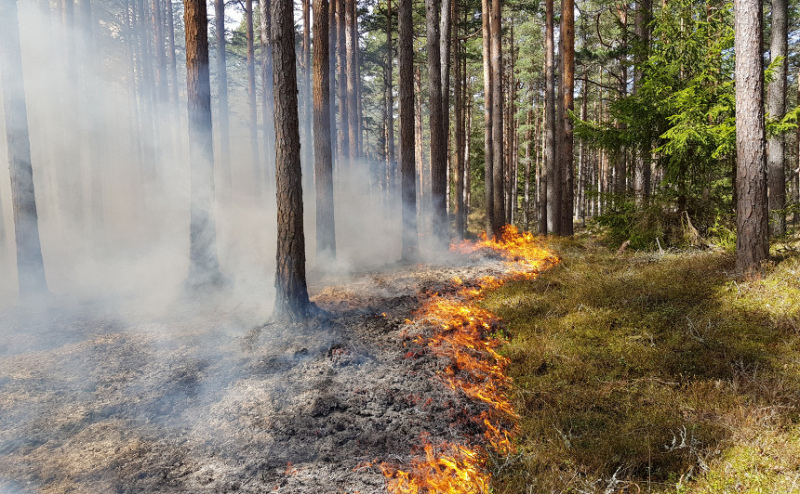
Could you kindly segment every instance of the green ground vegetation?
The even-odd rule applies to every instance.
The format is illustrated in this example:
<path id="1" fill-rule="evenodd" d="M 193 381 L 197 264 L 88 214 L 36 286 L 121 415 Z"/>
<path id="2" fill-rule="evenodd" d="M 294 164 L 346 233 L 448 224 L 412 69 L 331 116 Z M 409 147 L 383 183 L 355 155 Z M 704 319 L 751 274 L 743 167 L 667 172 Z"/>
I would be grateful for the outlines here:
<path id="1" fill-rule="evenodd" d="M 772 493 L 800 492 L 800 253 L 788 246 L 776 251 L 760 279 L 736 278 L 732 253 L 720 250 L 687 250 L 662 253 L 626 251 L 623 255 L 591 238 L 551 241 L 551 246 L 562 259 L 561 264 L 535 280 L 513 281 L 488 295 L 483 304 L 504 320 L 511 338 L 504 349 L 511 362 L 509 372 L 515 382 L 515 406 L 521 416 L 517 455 L 491 459 L 496 493 L 601 492 L 665 492 L 696 493 L 727 492 Z"/>

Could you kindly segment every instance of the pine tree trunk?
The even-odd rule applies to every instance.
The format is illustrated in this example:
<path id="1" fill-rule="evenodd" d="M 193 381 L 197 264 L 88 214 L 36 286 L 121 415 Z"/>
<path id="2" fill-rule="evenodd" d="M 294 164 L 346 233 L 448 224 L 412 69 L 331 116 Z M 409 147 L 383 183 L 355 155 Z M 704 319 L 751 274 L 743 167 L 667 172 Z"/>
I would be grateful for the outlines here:
<path id="1" fill-rule="evenodd" d="M 358 130 L 359 126 L 358 121 L 357 82 L 357 73 L 356 42 L 358 44 L 356 26 L 357 22 L 356 15 L 356 0 L 345 0 L 345 26 L 347 94 L 347 114 L 348 118 L 347 127 L 349 147 L 349 155 L 350 167 L 355 167 L 356 163 L 359 158 L 358 137 Z"/>
<path id="2" fill-rule="evenodd" d="M 415 161 L 415 117 L 414 94 L 412 0 L 399 0 L 398 15 L 399 96 L 400 100 L 400 149 L 402 182 L 401 186 L 402 206 L 402 259 L 406 261 L 413 261 L 417 257 L 418 249 Z"/>
<path id="3" fill-rule="evenodd" d="M 314 26 L 313 87 L 314 111 L 314 152 L 315 166 L 317 262 L 331 261 L 336 258 L 336 246 L 334 214 L 333 177 L 330 118 L 330 93 L 329 80 L 330 76 L 329 47 L 328 0 L 314 0 Z"/>
<path id="4" fill-rule="evenodd" d="M 347 32 L 345 0 L 335 0 L 337 3 L 337 38 L 338 83 L 337 87 L 338 95 L 338 103 L 340 119 L 338 130 L 339 154 L 340 172 L 349 170 L 350 154 L 348 102 L 347 52 L 346 45 Z"/>
<path id="5" fill-rule="evenodd" d="M 397 188 L 397 162 L 395 158 L 394 139 L 394 109 L 393 86 L 393 66 L 394 54 L 393 50 L 392 7 L 391 0 L 387 0 L 387 21 L 386 26 L 387 48 L 387 69 L 386 73 L 387 79 L 386 83 L 387 87 L 386 100 L 387 124 L 386 150 L 387 158 L 387 183 L 388 203 L 394 208 Z"/>
<path id="6" fill-rule="evenodd" d="M 454 104 L 455 112 L 455 151 L 454 158 L 455 203 L 454 208 L 456 242 L 464 238 L 465 227 L 464 180 L 465 164 L 464 153 L 464 143 L 465 133 L 464 96 L 462 88 L 462 82 L 461 43 L 459 39 L 459 30 L 457 26 L 453 29 L 454 51 L 454 92 L 455 100 Z M 458 1 L 454 0 L 454 18 L 458 20 Z"/>
<path id="7" fill-rule="evenodd" d="M 219 163 L 222 181 L 222 194 L 225 198 L 230 195 L 232 179 L 231 171 L 229 115 L 227 65 L 225 29 L 225 7 L 224 0 L 215 0 L 215 24 L 217 51 L 217 75 L 218 121 L 219 151 L 220 149 Z"/>
<path id="8" fill-rule="evenodd" d="M 303 25 L 301 71 L 301 88 L 299 105 L 300 115 L 301 155 L 301 163 L 304 181 L 303 187 L 310 190 L 314 185 L 315 163 L 313 151 L 315 145 L 312 141 L 313 115 L 312 75 L 311 46 L 311 7 L 312 0 L 302 0 Z"/>
<path id="9" fill-rule="evenodd" d="M 293 15 L 293 2 L 289 0 L 273 0 L 271 7 L 272 20 L 271 37 L 275 67 L 273 74 L 276 140 L 275 145 L 277 212 L 277 240 L 274 319 L 296 321 L 309 316 L 311 306 L 307 292 L 300 149 L 295 42 Z"/>
<path id="10" fill-rule="evenodd" d="M 184 0 L 185 11 L 187 83 L 189 129 L 189 151 L 191 183 L 190 228 L 190 262 L 187 289 L 198 289 L 220 284 L 222 280 L 217 259 L 216 238 L 216 229 L 214 215 L 214 167 L 207 27 L 208 23 L 205 0 Z"/>
<path id="11" fill-rule="evenodd" d="M 265 152 L 265 182 L 269 192 L 275 172 L 275 152 L 274 148 L 275 144 L 274 109 L 273 78 L 274 76 L 272 47 L 270 36 L 272 22 L 271 11 L 271 0 L 259 0 L 260 16 L 261 53 L 262 73 L 262 139 Z"/>
<path id="12" fill-rule="evenodd" d="M 540 212 L 543 218 L 540 224 L 540 233 L 545 234 L 549 233 L 560 234 L 560 227 L 561 189 L 557 179 L 557 166 L 555 158 L 556 145 L 555 92 L 554 54 L 554 11 L 553 0 L 545 0 L 546 10 L 545 59 L 545 82 L 546 86 L 545 109 L 545 165 L 543 169 L 542 182 L 547 194 L 543 194 Z"/>
<path id="13" fill-rule="evenodd" d="M 253 0 L 245 0 L 246 44 L 247 57 L 246 61 L 247 69 L 247 88 L 249 115 L 251 157 L 255 170 L 256 183 L 255 186 L 256 195 L 260 195 L 263 189 L 264 179 L 263 166 L 259 157 L 258 120 L 256 88 L 254 38 L 253 9 Z"/>
<path id="14" fill-rule="evenodd" d="M 788 40 L 787 36 L 788 22 L 788 0 L 772 0 L 772 21 L 770 53 L 773 61 L 782 57 L 782 61 L 777 65 L 773 75 L 773 79 L 768 86 L 767 112 L 771 118 L 778 120 L 782 119 L 785 113 L 788 60 Z M 785 140 L 783 134 L 769 136 L 767 143 L 767 165 L 769 208 L 771 217 L 770 230 L 773 235 L 783 235 L 786 231 L 786 214 L 782 211 L 786 205 Z"/>
<path id="15" fill-rule="evenodd" d="M 579 161 L 578 168 L 579 172 L 578 181 L 578 208 L 577 215 L 580 221 L 581 227 L 585 226 L 586 214 L 586 201 L 587 163 L 584 139 L 581 139 L 579 145 Z M 580 119 L 586 122 L 588 107 L 588 66 L 584 66 L 584 70 L 581 91 L 581 106 Z"/>
<path id="16" fill-rule="evenodd" d="M 19 295 L 21 299 L 44 295 L 48 292 L 41 249 L 31 156 L 26 99 L 23 78 L 20 38 L 16 0 L 2 0 L 0 4 L 0 84 L 3 94 L 3 102 L 14 221 Z"/>
<path id="17" fill-rule="evenodd" d="M 500 232 L 495 232 L 493 217 L 494 210 L 493 205 L 494 198 L 493 149 L 492 118 L 493 112 L 492 97 L 493 99 L 492 82 L 491 33 L 491 0 L 482 0 L 482 43 L 484 91 L 484 137 L 485 197 L 486 219 L 485 233 L 488 238 L 494 238 Z"/>
<path id="18" fill-rule="evenodd" d="M 442 87 L 442 75 L 440 45 L 440 0 L 426 0 L 427 59 L 428 65 L 429 99 L 430 156 L 431 168 L 431 188 L 432 226 L 435 240 L 441 244 L 446 245 L 448 230 L 446 206 L 447 168 L 447 149 L 443 118 Z"/>
<path id="19" fill-rule="evenodd" d="M 524 187 L 523 210 L 523 220 L 526 232 L 530 230 L 530 180 L 533 142 L 533 127 L 534 125 L 533 118 L 535 102 L 533 95 L 533 91 L 531 88 L 531 98 L 530 107 L 527 112 L 526 117 L 525 152 L 525 166 Z"/>
<path id="20" fill-rule="evenodd" d="M 561 136 L 563 140 L 560 152 L 561 163 L 562 193 L 561 220 L 560 235 L 573 236 L 574 185 L 574 145 L 573 126 L 570 113 L 574 111 L 574 74 L 575 60 L 574 5 L 574 0 L 562 0 L 561 30 L 560 31 L 562 52 L 561 75 L 562 118 L 561 127 Z"/>
<path id="21" fill-rule="evenodd" d="M 762 22 L 762 0 L 736 0 L 734 22 L 736 63 L 735 68 L 736 112 L 736 160 L 737 228 L 736 267 L 739 272 L 752 272 L 758 270 L 761 262 L 769 257 L 768 224 L 768 207 L 765 152 L 765 139 L 763 95 Z"/>
<path id="22" fill-rule="evenodd" d="M 501 19 L 501 0 L 493 0 L 491 10 L 491 43 L 492 77 L 492 123 L 493 165 L 492 169 L 493 181 L 493 212 L 492 217 L 493 225 L 492 229 L 496 238 L 500 235 L 505 222 L 505 195 L 504 191 L 505 181 L 505 170 L 503 145 L 504 141 L 503 110 L 503 65 Z"/>

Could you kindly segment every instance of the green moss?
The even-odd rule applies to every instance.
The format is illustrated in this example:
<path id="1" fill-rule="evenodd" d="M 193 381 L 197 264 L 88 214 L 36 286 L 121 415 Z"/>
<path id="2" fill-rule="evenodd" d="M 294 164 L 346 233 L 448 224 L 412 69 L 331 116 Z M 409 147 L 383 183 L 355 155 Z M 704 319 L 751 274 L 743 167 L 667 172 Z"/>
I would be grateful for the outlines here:
<path id="1" fill-rule="evenodd" d="M 512 339 L 504 348 L 516 387 L 515 405 L 521 416 L 518 455 L 498 461 L 495 473 L 496 492 L 638 492 L 635 485 L 644 492 L 787 492 L 795 478 L 800 492 L 800 432 L 797 427 L 800 405 L 800 258 L 790 253 L 767 267 L 763 280 L 732 279 L 733 259 L 730 253 L 690 251 L 673 254 L 630 253 L 619 256 L 589 240 L 554 243 L 563 263 L 535 280 L 512 282 L 488 295 L 483 304 L 505 321 Z M 792 453 L 793 458 L 764 464 L 753 448 L 769 434 L 779 438 L 776 459 Z M 752 420 L 770 409 L 769 420 Z"/>

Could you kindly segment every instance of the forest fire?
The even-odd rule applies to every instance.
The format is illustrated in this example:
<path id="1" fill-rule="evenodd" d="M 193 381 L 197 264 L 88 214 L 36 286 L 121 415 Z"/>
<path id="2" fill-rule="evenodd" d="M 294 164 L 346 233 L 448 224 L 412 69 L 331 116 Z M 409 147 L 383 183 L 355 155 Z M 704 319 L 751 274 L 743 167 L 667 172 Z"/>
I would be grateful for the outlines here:
<path id="1" fill-rule="evenodd" d="M 480 278 L 477 285 L 465 283 L 457 277 L 451 281 L 461 286 L 455 296 L 445 298 L 435 293 L 418 312 L 417 323 L 434 329 L 433 335 L 417 335 L 415 342 L 428 348 L 430 352 L 450 362 L 439 376 L 450 389 L 461 392 L 474 402 L 481 403 L 484 409 L 480 414 L 471 418 L 483 431 L 483 444 L 461 445 L 444 442 L 437 445 L 431 444 L 426 436 L 420 437 L 425 455 L 414 459 L 407 471 L 384 464 L 380 467 L 389 480 L 387 489 L 394 493 L 444 492 L 449 493 L 488 493 L 489 473 L 483 464 L 487 450 L 503 455 L 515 451 L 511 439 L 516 430 L 517 417 L 509 398 L 511 379 L 504 373 L 509 360 L 496 351 L 503 341 L 497 333 L 500 328 L 500 321 L 495 315 L 477 305 L 487 289 L 494 288 L 515 277 L 535 277 L 543 270 L 557 263 L 558 259 L 550 252 L 540 246 L 530 233 L 520 233 L 514 226 L 508 226 L 499 240 L 489 240 L 484 237 L 478 242 L 465 242 L 452 246 L 452 250 L 461 253 L 469 253 L 488 248 L 498 253 L 504 258 L 507 269 L 505 276 L 499 277 L 487 276 Z"/>

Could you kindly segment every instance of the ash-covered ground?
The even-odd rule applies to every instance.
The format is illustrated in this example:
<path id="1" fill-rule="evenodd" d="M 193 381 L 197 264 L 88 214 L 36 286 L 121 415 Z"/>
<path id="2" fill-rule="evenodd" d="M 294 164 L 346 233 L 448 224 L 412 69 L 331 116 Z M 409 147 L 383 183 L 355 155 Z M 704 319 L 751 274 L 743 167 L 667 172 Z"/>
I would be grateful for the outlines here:
<path id="1" fill-rule="evenodd" d="M 329 276 L 312 281 L 312 300 L 327 313 L 302 325 L 255 324 L 248 309 L 199 301 L 178 303 L 171 316 L 147 317 L 85 305 L 80 308 L 6 309 L 0 312 L 0 493 L 173 493 L 225 492 L 360 493 L 386 492 L 385 480 L 378 466 L 383 461 L 402 467 L 418 452 L 421 433 L 430 433 L 430 441 L 478 442 L 481 432 L 472 420 L 482 409 L 458 392 L 451 391 L 434 375 L 447 365 L 412 340 L 424 328 L 406 322 L 429 294 L 455 291 L 454 275 L 467 282 L 504 271 L 500 261 L 475 254 L 432 264 L 392 267 L 340 278 Z"/>

